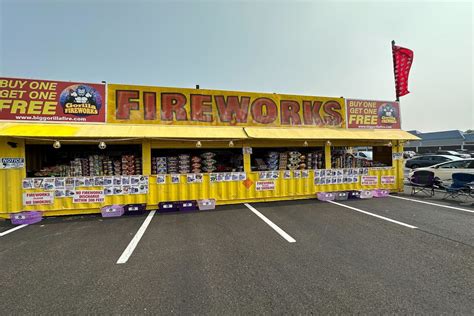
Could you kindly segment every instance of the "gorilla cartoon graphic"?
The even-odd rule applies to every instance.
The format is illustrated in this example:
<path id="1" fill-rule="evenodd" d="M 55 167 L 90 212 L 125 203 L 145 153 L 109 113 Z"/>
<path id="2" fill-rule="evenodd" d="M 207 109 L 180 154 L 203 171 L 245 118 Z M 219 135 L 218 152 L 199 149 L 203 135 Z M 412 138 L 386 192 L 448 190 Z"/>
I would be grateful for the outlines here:
<path id="1" fill-rule="evenodd" d="M 91 102 L 88 100 L 92 99 L 93 95 L 87 91 L 86 87 L 79 85 L 76 90 L 71 91 L 70 96 L 74 101 L 77 104 L 83 104 Z"/>
<path id="2" fill-rule="evenodd" d="M 378 116 L 382 124 L 395 124 L 397 123 L 398 115 L 397 110 L 393 105 L 389 103 L 385 103 L 380 107 L 378 112 Z"/>

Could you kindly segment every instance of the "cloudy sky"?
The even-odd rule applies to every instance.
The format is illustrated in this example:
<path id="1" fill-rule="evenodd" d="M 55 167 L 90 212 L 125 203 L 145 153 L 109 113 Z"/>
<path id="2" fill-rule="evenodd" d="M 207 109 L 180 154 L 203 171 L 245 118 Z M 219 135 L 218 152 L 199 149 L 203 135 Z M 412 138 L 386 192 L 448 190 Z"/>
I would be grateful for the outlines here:
<path id="1" fill-rule="evenodd" d="M 0 46 L 0 76 L 94 82 L 127 83 L 164 86 L 189 87 L 200 84 L 201 88 L 268 92 L 390 100 L 395 99 L 390 42 L 395 39 L 397 44 L 412 49 L 415 54 L 409 85 L 410 94 L 401 98 L 403 129 L 427 131 L 474 128 L 473 79 L 473 5 L 471 1 L 458 2 L 402 1 L 261 2 L 197 1 L 164 2 L 158 1 L 50 1 L 0 0 L 1 39 Z"/>

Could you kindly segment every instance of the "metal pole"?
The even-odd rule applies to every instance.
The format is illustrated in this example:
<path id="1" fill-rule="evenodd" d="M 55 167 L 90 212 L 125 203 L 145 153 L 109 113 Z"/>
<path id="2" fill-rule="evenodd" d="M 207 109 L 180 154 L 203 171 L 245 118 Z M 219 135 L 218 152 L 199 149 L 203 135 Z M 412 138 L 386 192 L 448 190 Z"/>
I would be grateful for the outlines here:
<path id="1" fill-rule="evenodd" d="M 395 56 L 393 53 L 394 51 L 395 42 L 393 39 L 391 43 L 392 47 L 393 64 L 394 77 L 395 81 L 396 98 L 396 101 L 399 101 L 398 90 L 396 77 L 395 70 L 396 61 Z"/>

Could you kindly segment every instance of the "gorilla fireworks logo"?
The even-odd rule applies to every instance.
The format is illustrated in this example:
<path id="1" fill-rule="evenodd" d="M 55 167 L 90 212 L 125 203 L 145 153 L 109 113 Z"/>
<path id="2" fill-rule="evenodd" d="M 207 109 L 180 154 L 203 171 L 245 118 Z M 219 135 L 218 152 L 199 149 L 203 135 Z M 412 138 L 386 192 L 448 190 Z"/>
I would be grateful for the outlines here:
<path id="1" fill-rule="evenodd" d="M 398 120 L 398 114 L 397 110 L 392 104 L 388 103 L 383 103 L 380 107 L 378 111 L 378 116 L 382 124 L 386 124 L 390 125 L 393 124 L 397 124 Z"/>
<path id="2" fill-rule="evenodd" d="M 64 114 L 71 114 L 77 116 L 83 116 L 98 115 L 102 106 L 102 99 L 100 94 L 94 88 L 87 85 L 71 85 L 62 91 L 60 98 L 60 103 L 63 108 Z"/>

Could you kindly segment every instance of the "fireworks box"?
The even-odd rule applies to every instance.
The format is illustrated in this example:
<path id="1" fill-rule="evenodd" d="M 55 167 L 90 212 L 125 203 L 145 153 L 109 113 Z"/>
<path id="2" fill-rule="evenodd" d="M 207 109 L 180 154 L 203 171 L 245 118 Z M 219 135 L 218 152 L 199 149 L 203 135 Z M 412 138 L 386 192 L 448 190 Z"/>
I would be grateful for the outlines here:
<path id="1" fill-rule="evenodd" d="M 385 189 L 375 189 L 377 190 L 373 190 L 373 196 L 377 198 L 385 197 L 389 196 L 389 190 Z"/>
<path id="2" fill-rule="evenodd" d="M 15 214 L 10 214 L 11 223 L 14 225 L 33 224 L 41 221 L 42 219 L 42 212 L 38 211 L 23 211 L 25 212 L 13 213 Z"/>
<path id="3" fill-rule="evenodd" d="M 158 207 L 158 211 L 162 212 L 171 211 L 178 211 L 178 206 L 177 202 L 170 201 L 168 202 L 159 202 Z"/>
<path id="4" fill-rule="evenodd" d="M 203 199 L 197 201 L 199 210 L 211 210 L 215 209 L 216 200 L 214 199 Z"/>
<path id="5" fill-rule="evenodd" d="M 196 200 L 186 200 L 182 201 L 174 202 L 178 205 L 178 209 L 181 211 L 191 211 L 198 210 L 198 205 Z"/>
<path id="6" fill-rule="evenodd" d="M 349 193 L 347 192 L 335 192 L 335 199 L 336 201 L 343 200 L 347 200 L 348 198 Z"/>
<path id="7" fill-rule="evenodd" d="M 122 205 L 109 205 L 101 208 L 101 211 L 102 217 L 119 217 L 123 215 L 124 213 L 124 206 Z"/>
<path id="8" fill-rule="evenodd" d="M 318 200 L 323 201 L 333 201 L 335 199 L 336 195 L 335 193 L 331 192 L 320 192 L 316 194 L 318 195 L 317 196 Z"/>
<path id="9" fill-rule="evenodd" d="M 147 203 L 139 203 L 137 204 L 128 204 L 124 205 L 124 210 L 125 214 L 129 215 L 130 214 L 134 215 L 137 214 L 142 214 L 145 212 Z"/>

